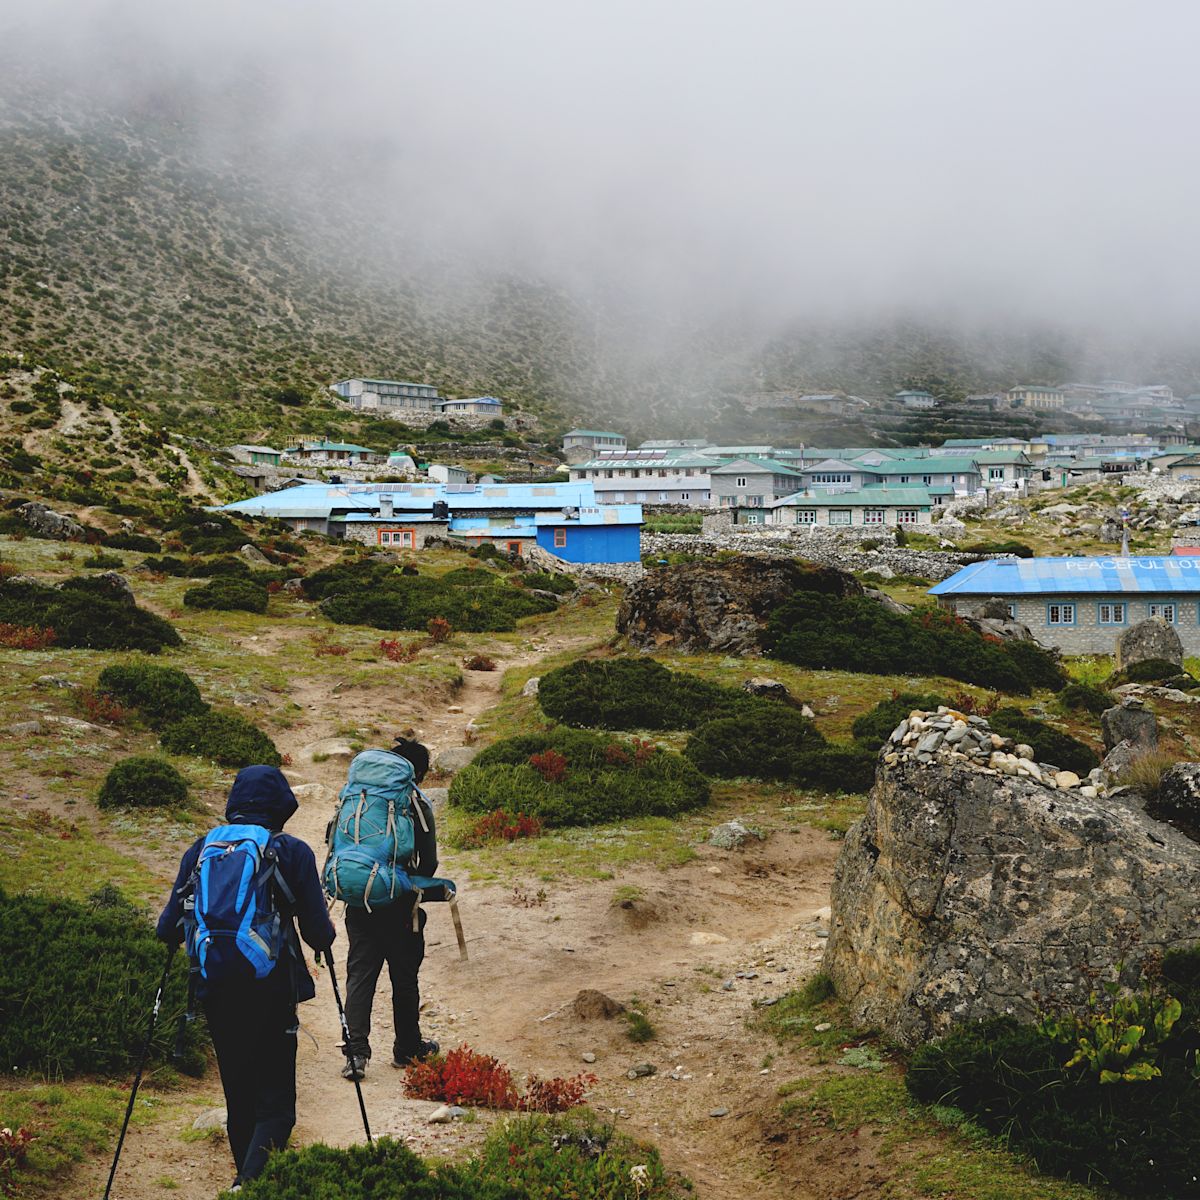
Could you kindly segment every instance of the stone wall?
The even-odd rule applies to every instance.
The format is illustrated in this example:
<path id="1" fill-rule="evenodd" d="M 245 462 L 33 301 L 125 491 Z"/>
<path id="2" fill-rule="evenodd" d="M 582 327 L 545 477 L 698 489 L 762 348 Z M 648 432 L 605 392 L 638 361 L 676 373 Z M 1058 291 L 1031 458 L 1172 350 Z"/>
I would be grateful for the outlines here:
<path id="1" fill-rule="evenodd" d="M 779 556 L 799 558 L 854 572 L 876 571 L 912 575 L 938 582 L 953 574 L 968 562 L 977 560 L 979 556 L 953 552 L 924 551 L 892 546 L 882 546 L 869 550 L 858 549 L 836 533 L 825 534 L 769 526 L 744 534 L 738 526 L 728 532 L 696 535 L 642 533 L 642 555 L 659 556 L 685 552 L 708 557 L 723 549 L 753 556 Z"/>

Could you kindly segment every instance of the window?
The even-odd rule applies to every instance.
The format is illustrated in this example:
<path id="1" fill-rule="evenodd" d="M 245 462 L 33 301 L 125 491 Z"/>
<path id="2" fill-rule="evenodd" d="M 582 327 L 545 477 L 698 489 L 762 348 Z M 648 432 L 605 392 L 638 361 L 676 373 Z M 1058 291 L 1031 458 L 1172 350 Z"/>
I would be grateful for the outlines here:
<path id="1" fill-rule="evenodd" d="M 763 503 L 763 496 L 749 495 L 745 497 L 745 503 L 749 506 L 757 506 L 761 507 Z"/>
<path id="2" fill-rule="evenodd" d="M 636 498 L 637 502 L 645 502 L 647 497 L 647 493 L 643 491 L 638 491 L 636 494 Z"/>
<path id="3" fill-rule="evenodd" d="M 922 475 L 922 481 L 923 485 L 927 486 L 931 485 L 932 481 L 932 475 Z"/>
<path id="4" fill-rule="evenodd" d="M 750 525 L 758 525 L 764 523 L 764 514 L 760 513 L 750 513 L 745 515 L 744 523 Z"/>
<path id="5" fill-rule="evenodd" d="M 881 525 L 885 523 L 885 511 L 880 509 L 866 509 L 864 512 L 864 524 L 869 525 Z"/>
<path id="6" fill-rule="evenodd" d="M 849 525 L 852 523 L 851 518 L 851 510 L 847 509 L 831 509 L 829 513 L 829 525 Z"/>
<path id="7" fill-rule="evenodd" d="M 1075 603 L 1052 603 L 1047 606 L 1047 624 L 1052 625 L 1075 625 Z"/>
<path id="8" fill-rule="evenodd" d="M 848 473 L 816 473 L 811 476 L 812 483 L 830 483 L 834 484 L 843 483 L 849 484 L 852 476 Z"/>
<path id="9" fill-rule="evenodd" d="M 1158 617 L 1170 624 L 1174 624 L 1176 620 L 1176 605 L 1173 603 L 1151 603 L 1149 606 L 1149 617 Z"/>
<path id="10" fill-rule="evenodd" d="M 554 531 L 554 537 L 553 544 L 555 548 L 564 548 L 567 544 L 567 530 L 564 528 L 556 528 Z"/>
<path id="11" fill-rule="evenodd" d="M 664 502 L 668 501 L 668 492 L 664 491 L 659 491 L 659 497 L 660 501 Z"/>
<path id="12" fill-rule="evenodd" d="M 742 488 L 746 487 L 746 477 L 737 477 L 735 482 L 737 487 Z"/>
<path id="13" fill-rule="evenodd" d="M 685 491 L 680 493 L 680 501 L 686 501 L 690 500 L 690 493 Z"/>
<path id="14" fill-rule="evenodd" d="M 897 522 L 901 525 L 910 525 L 917 524 L 919 519 L 919 514 L 917 510 L 907 509 L 902 509 L 897 511 Z"/>
<path id="15" fill-rule="evenodd" d="M 1017 620 L 1017 614 L 1016 603 L 1010 602 L 1005 604 L 1009 620 Z"/>
<path id="16" fill-rule="evenodd" d="M 379 545 L 397 546 L 403 548 L 413 548 L 415 543 L 414 531 L 410 529 L 380 529 L 378 535 Z"/>
<path id="17" fill-rule="evenodd" d="M 1126 606 L 1124 602 L 1103 602 L 1098 605 L 1098 623 L 1102 625 L 1117 625 L 1125 623 L 1125 612 Z"/>
<path id="18" fill-rule="evenodd" d="M 1004 475 L 1002 467 L 991 467 L 989 470 L 989 479 L 994 480 L 1002 480 Z"/>
<path id="19" fill-rule="evenodd" d="M 906 484 L 910 482 L 910 475 L 901 475 L 899 478 L 899 483 Z"/>
<path id="20" fill-rule="evenodd" d="M 796 512 L 796 523 L 802 525 L 812 525 L 816 523 L 816 511 L 813 509 L 798 509 Z"/>
<path id="21" fill-rule="evenodd" d="M 506 544 L 507 553 L 511 555 L 520 555 L 522 547 L 520 541 L 508 541 Z"/>

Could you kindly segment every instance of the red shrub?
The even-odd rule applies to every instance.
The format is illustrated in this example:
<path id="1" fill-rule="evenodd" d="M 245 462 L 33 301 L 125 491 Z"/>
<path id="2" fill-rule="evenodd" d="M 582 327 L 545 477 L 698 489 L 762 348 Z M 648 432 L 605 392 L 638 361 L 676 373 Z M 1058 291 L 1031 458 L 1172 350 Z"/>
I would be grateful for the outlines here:
<path id="1" fill-rule="evenodd" d="M 547 783 L 560 783 L 565 780 L 569 761 L 560 753 L 553 749 L 548 749 L 530 756 L 528 762 L 542 777 Z"/>
<path id="2" fill-rule="evenodd" d="M 435 643 L 443 643 L 449 640 L 453 631 L 451 623 L 446 618 L 434 617 L 428 623 L 427 628 L 430 639 Z"/>
<path id="3" fill-rule="evenodd" d="M 275 595 L 281 592 L 283 588 L 283 581 L 273 580 L 266 585 L 266 589 L 269 595 Z"/>
<path id="4" fill-rule="evenodd" d="M 985 699 L 980 700 L 965 692 L 959 692 L 951 695 L 947 702 L 948 706 L 966 715 L 975 715 L 986 717 L 994 713 L 1003 701 L 998 693 L 993 693 Z"/>
<path id="5" fill-rule="evenodd" d="M 482 654 L 474 654 L 464 659 L 464 667 L 469 670 L 487 672 L 496 670 L 496 662 L 491 658 Z"/>
<path id="6" fill-rule="evenodd" d="M 545 1081 L 529 1075 L 525 1095 L 519 1094 L 510 1069 L 493 1057 L 476 1053 L 465 1044 L 443 1055 L 436 1055 L 408 1066 L 405 1075 L 405 1092 L 409 1097 L 463 1105 L 544 1113 L 561 1112 L 580 1104 L 588 1086 L 596 1081 L 595 1075 L 583 1074 L 568 1079 L 557 1077 Z"/>
<path id="7" fill-rule="evenodd" d="M 0 581 L 8 579 L 21 573 L 20 568 L 13 563 L 5 562 L 0 562 Z"/>
<path id="8" fill-rule="evenodd" d="M 397 639 L 381 639 L 379 643 L 379 651 L 391 662 L 408 663 L 416 659 L 422 646 L 421 641 L 414 641 L 403 644 Z"/>
<path id="9" fill-rule="evenodd" d="M 81 688 L 74 693 L 74 703 L 85 719 L 94 723 L 104 723 L 114 725 L 124 724 L 128 719 L 129 711 L 111 695 L 88 688 Z"/>
<path id="10" fill-rule="evenodd" d="M 659 752 L 659 748 L 652 742 L 640 739 L 634 737 L 633 741 L 634 753 L 634 766 L 639 769 L 646 766 Z"/>
<path id="11" fill-rule="evenodd" d="M 34 1140 L 34 1136 L 29 1130 L 22 1128 L 13 1130 L 6 1127 L 0 1130 L 0 1196 L 16 1195 L 16 1172 L 25 1162 L 30 1143 Z"/>
<path id="12" fill-rule="evenodd" d="M 514 817 L 505 810 L 499 809 L 478 819 L 462 839 L 462 845 L 466 848 L 478 848 L 488 843 L 538 837 L 543 833 L 543 825 L 539 818 L 518 812 Z"/>
<path id="13" fill-rule="evenodd" d="M 38 650 L 45 649 L 54 644 L 56 637 L 54 628 L 34 626 L 23 626 L 0 622 L 0 647 L 9 649 Z"/>
<path id="14" fill-rule="evenodd" d="M 630 755 L 619 745 L 615 743 L 610 743 L 605 749 L 604 755 L 606 763 L 613 766 L 628 766 L 631 761 Z"/>
<path id="15" fill-rule="evenodd" d="M 330 656 L 342 657 L 349 653 L 350 647 L 331 641 L 331 635 L 327 630 L 311 634 L 309 639 L 315 657 Z"/>

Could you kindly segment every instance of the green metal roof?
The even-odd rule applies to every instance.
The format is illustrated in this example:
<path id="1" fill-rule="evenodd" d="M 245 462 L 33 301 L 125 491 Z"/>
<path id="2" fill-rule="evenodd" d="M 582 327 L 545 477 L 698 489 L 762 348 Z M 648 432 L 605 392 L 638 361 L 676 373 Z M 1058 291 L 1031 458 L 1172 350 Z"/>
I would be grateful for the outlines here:
<path id="1" fill-rule="evenodd" d="M 889 475 L 902 474 L 938 474 L 979 473 L 974 456 L 968 457 L 948 456 L 897 460 L 880 464 L 876 466 L 864 466 L 864 469 L 877 474 Z"/>
<path id="2" fill-rule="evenodd" d="M 857 506 L 876 507 L 928 507 L 932 503 L 929 490 L 921 486 L 901 486 L 897 487 L 869 485 L 860 489 L 844 492 L 799 492 L 775 502 L 771 507 L 853 507 Z"/>
<path id="3" fill-rule="evenodd" d="M 613 431 L 602 431 L 582 429 L 573 429 L 564 434 L 563 437 L 582 436 L 614 438 L 625 442 L 625 436 Z"/>
<path id="4" fill-rule="evenodd" d="M 715 467 L 711 473 L 735 473 L 739 463 L 750 463 L 774 474 L 801 476 L 801 472 L 792 467 L 771 459 L 752 456 L 745 456 L 734 460 L 719 467 Z"/>

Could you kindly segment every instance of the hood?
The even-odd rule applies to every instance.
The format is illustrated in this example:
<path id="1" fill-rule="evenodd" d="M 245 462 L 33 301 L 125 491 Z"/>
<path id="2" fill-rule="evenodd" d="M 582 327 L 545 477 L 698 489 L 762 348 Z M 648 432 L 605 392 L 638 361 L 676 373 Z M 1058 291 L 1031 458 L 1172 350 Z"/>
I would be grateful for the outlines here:
<path id="1" fill-rule="evenodd" d="M 230 823 L 257 824 L 277 833 L 298 809 L 298 803 L 287 780 L 278 768 L 262 765 L 253 765 L 240 770 L 233 784 L 225 811 L 226 820 Z"/>

